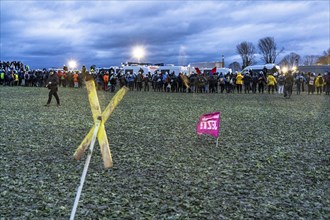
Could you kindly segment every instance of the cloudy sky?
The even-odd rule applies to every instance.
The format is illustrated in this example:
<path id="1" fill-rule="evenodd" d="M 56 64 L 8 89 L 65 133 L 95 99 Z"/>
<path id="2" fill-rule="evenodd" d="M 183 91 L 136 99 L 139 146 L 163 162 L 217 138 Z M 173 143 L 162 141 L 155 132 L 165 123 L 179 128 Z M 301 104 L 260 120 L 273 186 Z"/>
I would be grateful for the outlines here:
<path id="1" fill-rule="evenodd" d="M 173 0 L 163 1 L 90 1 L 86 0 L 74 1 L 25 1 L 1 0 L 1 40 L 0 45 L 2 61 L 19 60 L 33 68 L 61 67 L 71 59 L 77 60 L 79 66 L 85 65 L 88 67 L 94 64 L 100 67 L 113 65 L 118 66 L 123 62 L 138 60 L 132 55 L 132 50 L 136 45 L 145 48 L 145 56 L 139 60 L 143 62 L 183 65 L 195 62 L 212 61 L 220 61 L 223 53 L 227 65 L 233 61 L 242 62 L 236 51 L 236 45 L 244 41 L 252 42 L 256 47 L 260 39 L 269 36 L 274 38 L 279 49 L 285 48 L 277 62 L 285 55 L 294 52 L 301 56 L 310 55 L 320 55 L 330 47 L 330 4 L 328 0 L 322 1 L 177 1 Z"/>

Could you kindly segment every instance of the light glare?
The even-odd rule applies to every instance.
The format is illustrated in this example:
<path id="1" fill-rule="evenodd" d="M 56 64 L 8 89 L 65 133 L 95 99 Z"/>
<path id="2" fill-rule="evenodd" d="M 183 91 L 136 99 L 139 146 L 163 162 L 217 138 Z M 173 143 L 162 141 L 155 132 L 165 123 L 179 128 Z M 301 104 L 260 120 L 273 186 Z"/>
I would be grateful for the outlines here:
<path id="1" fill-rule="evenodd" d="M 77 62 L 74 60 L 70 60 L 68 64 L 69 66 L 69 68 L 74 69 L 77 67 Z"/>
<path id="2" fill-rule="evenodd" d="M 282 67 L 282 71 L 283 73 L 287 73 L 288 72 L 288 68 L 286 67 Z"/>
<path id="3" fill-rule="evenodd" d="M 145 53 L 145 52 L 144 48 L 140 46 L 135 46 L 137 47 L 133 48 L 133 56 L 138 59 L 139 62 L 140 60 L 140 59 L 144 57 Z"/>

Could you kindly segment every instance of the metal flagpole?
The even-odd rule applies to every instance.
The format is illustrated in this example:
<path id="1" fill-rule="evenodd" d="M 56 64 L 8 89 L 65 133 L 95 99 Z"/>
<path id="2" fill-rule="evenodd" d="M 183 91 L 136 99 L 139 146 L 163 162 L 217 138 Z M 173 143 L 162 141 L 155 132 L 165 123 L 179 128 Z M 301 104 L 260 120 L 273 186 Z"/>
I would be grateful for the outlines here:
<path id="1" fill-rule="evenodd" d="M 86 159 L 83 172 L 80 180 L 80 184 L 78 189 L 77 192 L 75 200 L 74 205 L 71 212 L 70 220 L 74 220 L 75 215 L 76 211 L 79 201 L 81 193 L 83 186 L 87 173 L 93 150 L 98 132 L 101 122 L 101 117 L 98 117 L 98 118 L 95 123 L 95 126 L 88 154 Z"/>

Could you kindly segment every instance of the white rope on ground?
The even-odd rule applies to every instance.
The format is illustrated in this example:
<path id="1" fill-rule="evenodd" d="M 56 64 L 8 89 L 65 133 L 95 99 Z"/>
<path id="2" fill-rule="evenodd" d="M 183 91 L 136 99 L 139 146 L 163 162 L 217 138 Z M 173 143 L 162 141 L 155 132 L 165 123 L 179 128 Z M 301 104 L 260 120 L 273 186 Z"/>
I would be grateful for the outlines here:
<path id="1" fill-rule="evenodd" d="M 95 126 L 91 142 L 89 149 L 89 152 L 86 159 L 83 172 L 80 180 L 80 184 L 78 189 L 77 192 L 75 200 L 74 205 L 71 212 L 70 220 L 74 220 L 75 215 L 79 201 L 83 186 L 87 173 L 89 165 L 94 147 L 96 139 L 101 122 L 101 120 L 97 119 L 95 123 Z"/>

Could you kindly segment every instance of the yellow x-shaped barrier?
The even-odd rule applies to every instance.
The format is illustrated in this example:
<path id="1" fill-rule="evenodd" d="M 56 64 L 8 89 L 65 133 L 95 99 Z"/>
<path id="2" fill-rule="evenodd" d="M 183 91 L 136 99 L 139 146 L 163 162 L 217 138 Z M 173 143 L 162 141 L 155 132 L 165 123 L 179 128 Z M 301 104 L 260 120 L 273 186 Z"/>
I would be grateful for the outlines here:
<path id="1" fill-rule="evenodd" d="M 101 120 L 97 135 L 99 145 L 100 145 L 101 152 L 104 165 L 105 168 L 111 168 L 113 165 L 111 153 L 109 146 L 108 140 L 104 125 L 105 123 L 128 90 L 125 86 L 120 89 L 111 100 L 105 110 L 101 114 L 101 110 L 95 86 L 94 80 L 86 80 L 86 86 L 88 93 L 88 97 L 93 117 L 94 121 L 94 125 L 90 130 L 76 150 L 74 154 L 74 158 L 78 160 L 80 159 L 91 143 L 94 130 L 97 120 Z"/>

